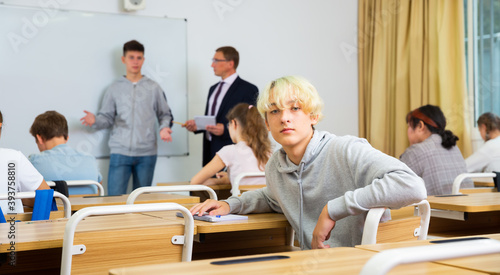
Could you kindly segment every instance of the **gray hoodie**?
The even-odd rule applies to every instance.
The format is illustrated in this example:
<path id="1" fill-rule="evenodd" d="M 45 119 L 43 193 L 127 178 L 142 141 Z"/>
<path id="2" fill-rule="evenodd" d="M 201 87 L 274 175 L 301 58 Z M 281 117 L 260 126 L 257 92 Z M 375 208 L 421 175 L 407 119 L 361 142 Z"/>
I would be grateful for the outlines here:
<path id="1" fill-rule="evenodd" d="M 283 213 L 297 234 L 302 248 L 311 248 L 312 234 L 323 207 L 327 204 L 329 215 L 336 223 L 329 240 L 324 242 L 332 247 L 357 245 L 361 243 L 362 229 L 367 210 L 376 207 L 387 207 L 394 209 L 418 202 L 426 198 L 426 190 L 423 180 L 408 168 L 404 163 L 373 148 L 366 140 L 350 136 L 339 137 L 329 133 L 315 131 L 313 136 L 299 165 L 293 165 L 282 148 L 274 153 L 266 166 L 266 176 L 267 188 L 243 193 L 242 197 L 231 197 L 227 200 L 232 213 L 244 214 L 251 213 L 274 212 Z"/>
<path id="2" fill-rule="evenodd" d="M 156 122 L 158 119 L 159 125 L 159 129 L 172 126 L 173 117 L 165 95 L 160 86 L 154 81 L 144 76 L 135 84 L 123 76 L 117 80 L 108 88 L 102 101 L 102 105 L 100 110 L 96 116 L 96 121 L 92 128 L 96 129 L 100 129 L 112 127 L 109 143 L 111 153 L 132 156 L 148 156 L 157 154 L 157 131 Z"/>

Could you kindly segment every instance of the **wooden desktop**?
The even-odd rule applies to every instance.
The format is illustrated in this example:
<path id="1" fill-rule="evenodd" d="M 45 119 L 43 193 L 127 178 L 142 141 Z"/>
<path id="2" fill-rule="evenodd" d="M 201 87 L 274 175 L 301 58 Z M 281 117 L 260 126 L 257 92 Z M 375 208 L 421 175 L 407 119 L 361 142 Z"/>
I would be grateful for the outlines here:
<path id="1" fill-rule="evenodd" d="M 96 206 L 115 205 L 125 204 L 128 197 L 128 195 L 122 195 L 118 196 L 101 196 L 79 197 L 69 197 L 71 204 L 72 211 L 76 211 L 86 207 Z M 149 194 L 143 194 L 139 196 L 135 202 L 136 204 L 145 203 L 152 203 L 173 202 L 181 204 L 192 203 L 198 203 L 200 198 L 193 196 L 189 196 L 173 194 L 151 193 Z"/>
<path id="2" fill-rule="evenodd" d="M 430 196 L 427 198 L 432 209 L 432 214 L 429 230 L 429 235 L 434 235 L 442 237 L 448 237 L 485 234 L 500 233 L 500 192 L 489 192 L 487 193 L 476 193 L 466 194 L 462 196 Z"/>
<path id="3" fill-rule="evenodd" d="M 457 259 L 436 261 L 438 263 L 461 268 L 492 274 L 500 274 L 500 254 L 489 254 L 491 255 L 486 255 L 462 258 Z M 378 252 L 389 249 L 408 247 L 412 246 L 433 245 L 429 242 L 436 240 L 423 240 L 419 241 L 415 241 L 392 243 L 381 244 L 365 245 L 356 246 L 357 248 L 364 249 L 371 251 Z M 460 239 L 474 237 L 483 237 L 495 239 L 500 241 L 500 234 L 493 234 L 489 235 L 485 235 L 471 236 L 456 238 L 449 238 L 452 239 Z"/>
<path id="4" fill-rule="evenodd" d="M 156 274 L 164 274 L 168 272 L 170 274 L 211 274 L 215 275 L 224 274 L 350 274 L 358 274 L 364 265 L 376 252 L 361 249 L 344 247 L 329 249 L 274 253 L 263 255 L 257 255 L 245 257 L 235 257 L 220 259 L 202 260 L 190 262 L 149 265 L 142 265 L 134 267 L 112 269 L 109 273 L 113 275 Z M 484 274 L 478 272 L 435 263 L 422 263 L 396 266 L 389 274 L 403 274 L 407 275 L 416 274 Z M 224 265 L 216 265 L 211 263 L 223 260 L 246 260 L 258 257 L 267 257 L 269 256 L 284 257 L 288 258 L 265 261 L 240 263 Z"/>

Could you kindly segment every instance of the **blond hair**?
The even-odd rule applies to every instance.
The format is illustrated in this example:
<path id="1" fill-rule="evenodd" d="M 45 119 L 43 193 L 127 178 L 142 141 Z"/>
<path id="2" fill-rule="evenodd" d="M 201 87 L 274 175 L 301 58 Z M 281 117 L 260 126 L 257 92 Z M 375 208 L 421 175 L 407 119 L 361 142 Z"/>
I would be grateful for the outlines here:
<path id="1" fill-rule="evenodd" d="M 260 93 L 257 102 L 257 108 L 262 117 L 267 121 L 266 113 L 272 109 L 276 108 L 283 110 L 287 105 L 287 101 L 292 100 L 296 101 L 300 106 L 304 112 L 304 113 L 309 114 L 313 117 L 317 116 L 319 121 L 323 116 L 322 111 L 324 104 L 315 87 L 305 78 L 298 76 L 287 76 L 271 81 L 266 87 L 262 93 Z"/>

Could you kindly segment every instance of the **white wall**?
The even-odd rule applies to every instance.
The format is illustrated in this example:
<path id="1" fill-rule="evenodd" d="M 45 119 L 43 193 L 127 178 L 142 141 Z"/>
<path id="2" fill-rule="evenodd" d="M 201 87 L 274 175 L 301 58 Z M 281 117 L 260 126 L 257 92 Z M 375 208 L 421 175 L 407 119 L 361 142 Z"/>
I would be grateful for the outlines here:
<path id="1" fill-rule="evenodd" d="M 333 0 L 174 0 L 146 0 L 146 9 L 131 13 L 148 16 L 165 16 L 177 18 L 186 18 L 188 22 L 188 111 L 190 116 L 202 114 L 204 110 L 208 88 L 218 81 L 211 68 L 211 59 L 217 46 L 233 45 L 240 53 L 240 64 L 238 71 L 241 77 L 255 84 L 262 90 L 270 80 L 286 75 L 301 75 L 307 78 L 315 85 L 325 102 L 325 118 L 316 128 L 329 131 L 339 135 L 358 135 L 357 54 L 346 55 L 341 49 L 341 45 L 355 45 L 357 20 L 357 1 Z M 201 167 L 202 135 L 190 135 L 189 140 L 190 155 L 186 157 L 159 158 L 153 182 L 188 181 Z M 61 9 L 113 13 L 128 13 L 123 10 L 123 0 L 3 0 L 5 4 L 52 7 L 57 4 Z M 103 159 L 98 162 L 106 183 L 108 160 Z M 173 131 L 185 131 L 175 125 Z"/>

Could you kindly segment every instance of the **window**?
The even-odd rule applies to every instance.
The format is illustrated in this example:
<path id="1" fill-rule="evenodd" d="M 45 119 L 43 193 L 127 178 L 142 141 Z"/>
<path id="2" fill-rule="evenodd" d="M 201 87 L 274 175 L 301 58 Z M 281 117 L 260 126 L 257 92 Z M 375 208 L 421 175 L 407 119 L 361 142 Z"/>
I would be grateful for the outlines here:
<path id="1" fill-rule="evenodd" d="M 468 72 L 467 73 L 467 79 L 469 90 L 474 101 L 474 122 L 483 112 L 493 112 L 500 116 L 500 1 L 496 0 L 464 0 L 465 14 L 465 48 Z"/>

